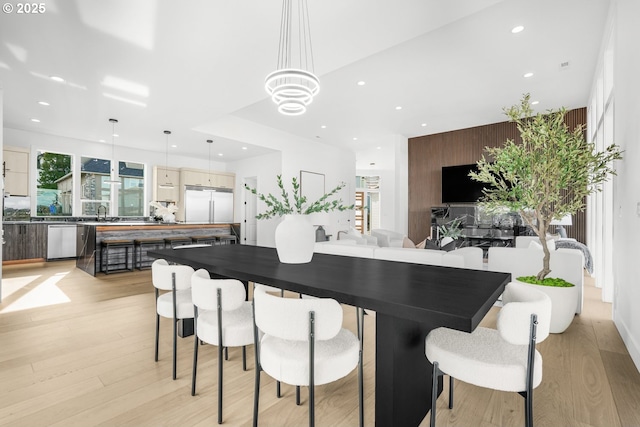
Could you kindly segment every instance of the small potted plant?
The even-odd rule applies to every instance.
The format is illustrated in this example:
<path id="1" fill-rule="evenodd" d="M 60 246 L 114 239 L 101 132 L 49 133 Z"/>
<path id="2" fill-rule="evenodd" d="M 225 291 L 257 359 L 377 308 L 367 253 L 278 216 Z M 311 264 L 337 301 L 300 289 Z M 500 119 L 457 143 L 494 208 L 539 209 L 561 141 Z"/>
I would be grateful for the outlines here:
<path id="1" fill-rule="evenodd" d="M 462 236 L 463 232 L 463 228 L 461 228 L 462 218 L 458 217 L 450 221 L 445 224 L 438 226 L 438 235 L 440 239 L 440 245 L 441 249 L 446 250 L 450 250 L 455 249 L 456 245 L 456 241 Z"/>
<path id="2" fill-rule="evenodd" d="M 546 239 L 547 230 L 552 220 L 559 220 L 567 214 L 573 214 L 584 209 L 586 196 L 602 189 L 600 185 L 616 172 L 611 163 L 622 158 L 618 145 L 612 144 L 599 153 L 593 144 L 586 142 L 584 136 L 585 126 L 581 125 L 570 131 L 564 121 L 566 109 L 549 110 L 544 114 L 533 114 L 530 104 L 530 96 L 525 94 L 520 104 L 504 110 L 510 119 L 516 123 L 522 142 L 507 140 L 502 147 L 485 148 L 486 156 L 477 162 L 478 172 L 469 173 L 473 179 L 488 184 L 484 189 L 481 205 L 490 209 L 507 207 L 512 211 L 517 211 L 538 237 L 544 254 L 541 269 L 537 275 L 518 279 L 546 287 L 569 289 L 576 287 L 561 279 L 545 277 L 550 273 L 550 253 Z M 555 323 L 564 325 L 564 329 L 558 327 L 555 332 L 561 332 L 568 327 L 575 312 L 578 294 L 577 289 L 573 289 L 574 297 L 562 297 L 569 313 L 559 313 L 559 303 L 552 302 L 552 333 Z M 560 317 L 569 321 L 559 321 Z"/>
<path id="3" fill-rule="evenodd" d="M 268 219 L 276 217 L 285 217 L 283 221 L 276 227 L 275 236 L 276 248 L 280 262 L 294 264 L 310 262 L 313 256 L 313 251 L 315 243 L 315 231 L 312 224 L 307 219 L 310 214 L 337 210 L 342 211 L 353 209 L 355 205 L 345 206 L 341 199 L 329 200 L 347 185 L 343 182 L 315 201 L 308 203 L 307 198 L 301 194 L 299 182 L 296 177 L 292 177 L 293 202 L 291 202 L 289 194 L 284 187 L 282 176 L 277 175 L 277 184 L 280 189 L 280 196 L 258 193 L 255 188 L 245 187 L 251 193 L 257 195 L 258 199 L 265 203 L 268 209 L 264 212 L 256 215 L 256 219 Z"/>

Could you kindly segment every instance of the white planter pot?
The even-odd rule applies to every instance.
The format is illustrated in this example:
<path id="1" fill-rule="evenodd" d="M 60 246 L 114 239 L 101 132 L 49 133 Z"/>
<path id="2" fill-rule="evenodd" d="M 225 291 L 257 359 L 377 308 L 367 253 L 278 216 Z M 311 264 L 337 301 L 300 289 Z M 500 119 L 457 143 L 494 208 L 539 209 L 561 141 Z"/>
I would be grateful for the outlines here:
<path id="1" fill-rule="evenodd" d="M 283 221 L 276 227 L 275 234 L 275 240 L 276 248 L 280 262 L 291 264 L 309 263 L 313 257 L 315 241 L 315 230 L 306 215 L 285 215 Z"/>
<path id="2" fill-rule="evenodd" d="M 537 285 L 530 284 L 518 281 L 543 292 L 549 296 L 552 302 L 550 333 L 563 333 L 569 326 L 575 317 L 578 302 L 579 290 L 577 286 L 569 287 L 557 287 Z"/>

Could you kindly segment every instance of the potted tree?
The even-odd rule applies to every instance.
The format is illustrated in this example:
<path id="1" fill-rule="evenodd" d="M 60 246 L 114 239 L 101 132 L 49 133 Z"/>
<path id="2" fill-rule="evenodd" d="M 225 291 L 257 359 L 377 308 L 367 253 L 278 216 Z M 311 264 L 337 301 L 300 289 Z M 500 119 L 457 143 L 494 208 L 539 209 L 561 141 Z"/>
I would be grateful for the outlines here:
<path id="1" fill-rule="evenodd" d="M 571 287 L 575 285 L 554 278 L 546 278 L 550 271 L 550 253 L 546 239 L 547 230 L 552 220 L 559 220 L 567 214 L 574 214 L 584 209 L 586 196 L 602 189 L 600 185 L 616 172 L 611 163 L 622 158 L 619 146 L 612 144 L 599 153 L 593 144 L 587 143 L 584 137 L 585 126 L 578 126 L 571 131 L 564 122 L 566 109 L 549 110 L 544 114 L 534 114 L 531 108 L 529 94 L 524 94 L 521 103 L 504 110 L 506 115 L 515 123 L 522 139 L 521 144 L 509 139 L 500 147 L 485 147 L 485 154 L 477 163 L 478 172 L 469 173 L 472 179 L 488 184 L 483 191 L 482 205 L 490 209 L 505 207 L 517 211 L 538 237 L 543 251 L 542 269 L 534 277 L 517 278 L 525 282 L 555 287 Z"/>
<path id="2" fill-rule="evenodd" d="M 329 200 L 347 185 L 343 182 L 313 202 L 308 203 L 307 198 L 300 193 L 300 186 L 296 177 L 292 177 L 293 202 L 291 202 L 289 194 L 284 187 L 282 176 L 277 175 L 277 184 L 280 190 L 280 196 L 258 193 L 256 188 L 244 187 L 265 203 L 268 210 L 255 216 L 259 219 L 267 219 L 284 216 L 284 220 L 276 227 L 275 234 L 276 248 L 280 262 L 294 264 L 311 262 L 315 241 L 315 230 L 308 218 L 310 214 L 337 210 L 342 211 L 353 209 L 355 205 L 345 206 L 341 199 Z"/>

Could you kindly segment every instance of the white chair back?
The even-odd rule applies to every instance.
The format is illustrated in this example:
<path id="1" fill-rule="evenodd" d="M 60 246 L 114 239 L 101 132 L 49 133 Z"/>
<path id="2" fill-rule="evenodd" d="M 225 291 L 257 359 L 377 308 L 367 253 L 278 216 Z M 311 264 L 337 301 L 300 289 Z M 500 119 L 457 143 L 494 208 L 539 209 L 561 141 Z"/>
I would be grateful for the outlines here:
<path id="1" fill-rule="evenodd" d="M 536 244 L 540 245 L 540 241 L 538 236 L 516 236 L 515 241 L 515 248 L 524 248 L 526 249 L 531 247 L 531 242 L 535 242 Z M 555 250 L 555 240 L 553 237 L 549 237 L 546 239 L 549 250 Z"/>
<path id="2" fill-rule="evenodd" d="M 175 273 L 176 277 L 176 290 L 189 289 L 191 285 L 191 277 L 194 272 L 193 267 L 182 265 L 169 265 L 167 261 L 163 259 L 158 259 L 152 263 L 152 282 L 155 287 L 162 290 L 172 290 L 172 273 Z"/>
<path id="3" fill-rule="evenodd" d="M 315 311 L 315 340 L 327 340 L 336 336 L 342 328 L 343 316 L 343 311 L 339 303 L 332 299 L 323 298 L 313 299 L 283 298 L 268 294 L 263 286 L 259 285 L 254 290 L 254 314 L 257 327 L 263 332 L 281 339 L 299 341 L 309 341 L 309 312 Z"/>
<path id="4" fill-rule="evenodd" d="M 530 286 L 516 282 L 511 282 L 506 286 L 503 295 L 503 303 L 505 303 L 498 315 L 497 324 L 497 328 L 502 338 L 512 344 L 519 345 L 527 345 L 529 341 L 531 314 L 536 314 L 538 323 L 536 333 L 536 343 L 540 342 L 547 338 L 549 333 L 551 314 L 551 300 L 546 294 Z"/>
<path id="5" fill-rule="evenodd" d="M 217 299 L 217 289 L 221 289 L 222 300 L 221 302 L 223 311 L 230 311 L 238 309 L 244 304 L 246 297 L 246 291 L 244 285 L 239 280 L 233 279 L 211 279 L 208 271 L 204 269 L 198 269 L 191 277 L 191 288 L 193 304 L 200 309 L 207 310 L 216 311 L 217 307 L 216 303 Z"/>
<path id="6" fill-rule="evenodd" d="M 483 270 L 484 268 L 483 250 L 478 247 L 466 247 L 460 248 L 449 253 L 459 255 L 464 257 L 464 268 L 471 269 L 479 270 Z"/>
<path id="7" fill-rule="evenodd" d="M 420 264 L 424 264 L 440 266 L 443 265 L 443 257 L 447 252 L 437 250 L 383 247 L 375 250 L 374 259 L 415 263 Z"/>

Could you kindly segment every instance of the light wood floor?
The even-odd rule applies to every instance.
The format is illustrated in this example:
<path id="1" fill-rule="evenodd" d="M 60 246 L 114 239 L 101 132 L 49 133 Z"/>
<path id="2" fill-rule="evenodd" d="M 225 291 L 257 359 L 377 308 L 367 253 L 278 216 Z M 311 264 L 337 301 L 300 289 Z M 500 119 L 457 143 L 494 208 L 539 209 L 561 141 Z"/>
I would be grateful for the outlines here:
<path id="1" fill-rule="evenodd" d="M 190 393 L 193 338 L 179 339 L 178 381 L 171 380 L 171 353 L 170 322 L 163 320 L 161 328 L 160 362 L 153 362 L 154 324 L 154 298 L 149 271 L 92 277 L 77 269 L 71 261 L 22 266 L 3 267 L 4 302 L 0 305 L 0 425 L 23 426 L 212 426 L 216 424 L 217 353 L 214 346 L 201 346 L 197 395 L 193 398 Z M 600 292 L 587 280 L 584 311 L 564 334 L 552 335 L 538 347 L 544 357 L 544 380 L 535 391 L 534 416 L 536 426 L 640 426 L 640 375 L 631 360 L 610 317 L 610 306 L 600 302 Z M 518 394 L 497 392 L 456 382 L 456 404 L 453 410 L 447 409 L 446 392 L 439 398 L 437 425 L 442 426 L 520 426 L 524 425 L 523 400 Z M 224 364 L 224 424 L 230 426 L 251 426 L 254 376 L 253 349 L 248 347 L 248 372 L 242 372 L 240 349 L 230 349 L 230 360 Z M 316 388 L 316 423 L 321 426 L 357 426 L 357 375 L 355 371 L 343 380 Z M 294 388 L 283 385 L 284 398 L 276 399 L 274 382 L 263 372 L 260 407 L 260 426 L 302 426 L 307 424 L 307 393 L 303 390 L 303 405 L 295 406 Z M 370 427 L 374 420 L 375 322 L 373 314 L 366 319 L 365 358 L 365 422 Z M 354 309 L 345 306 L 345 322 L 353 331 L 355 320 Z M 495 324 L 495 308 L 483 322 L 487 327 Z M 43 301 L 57 304 L 31 308 L 25 308 Z M 421 425 L 428 426 L 428 416 Z"/>

